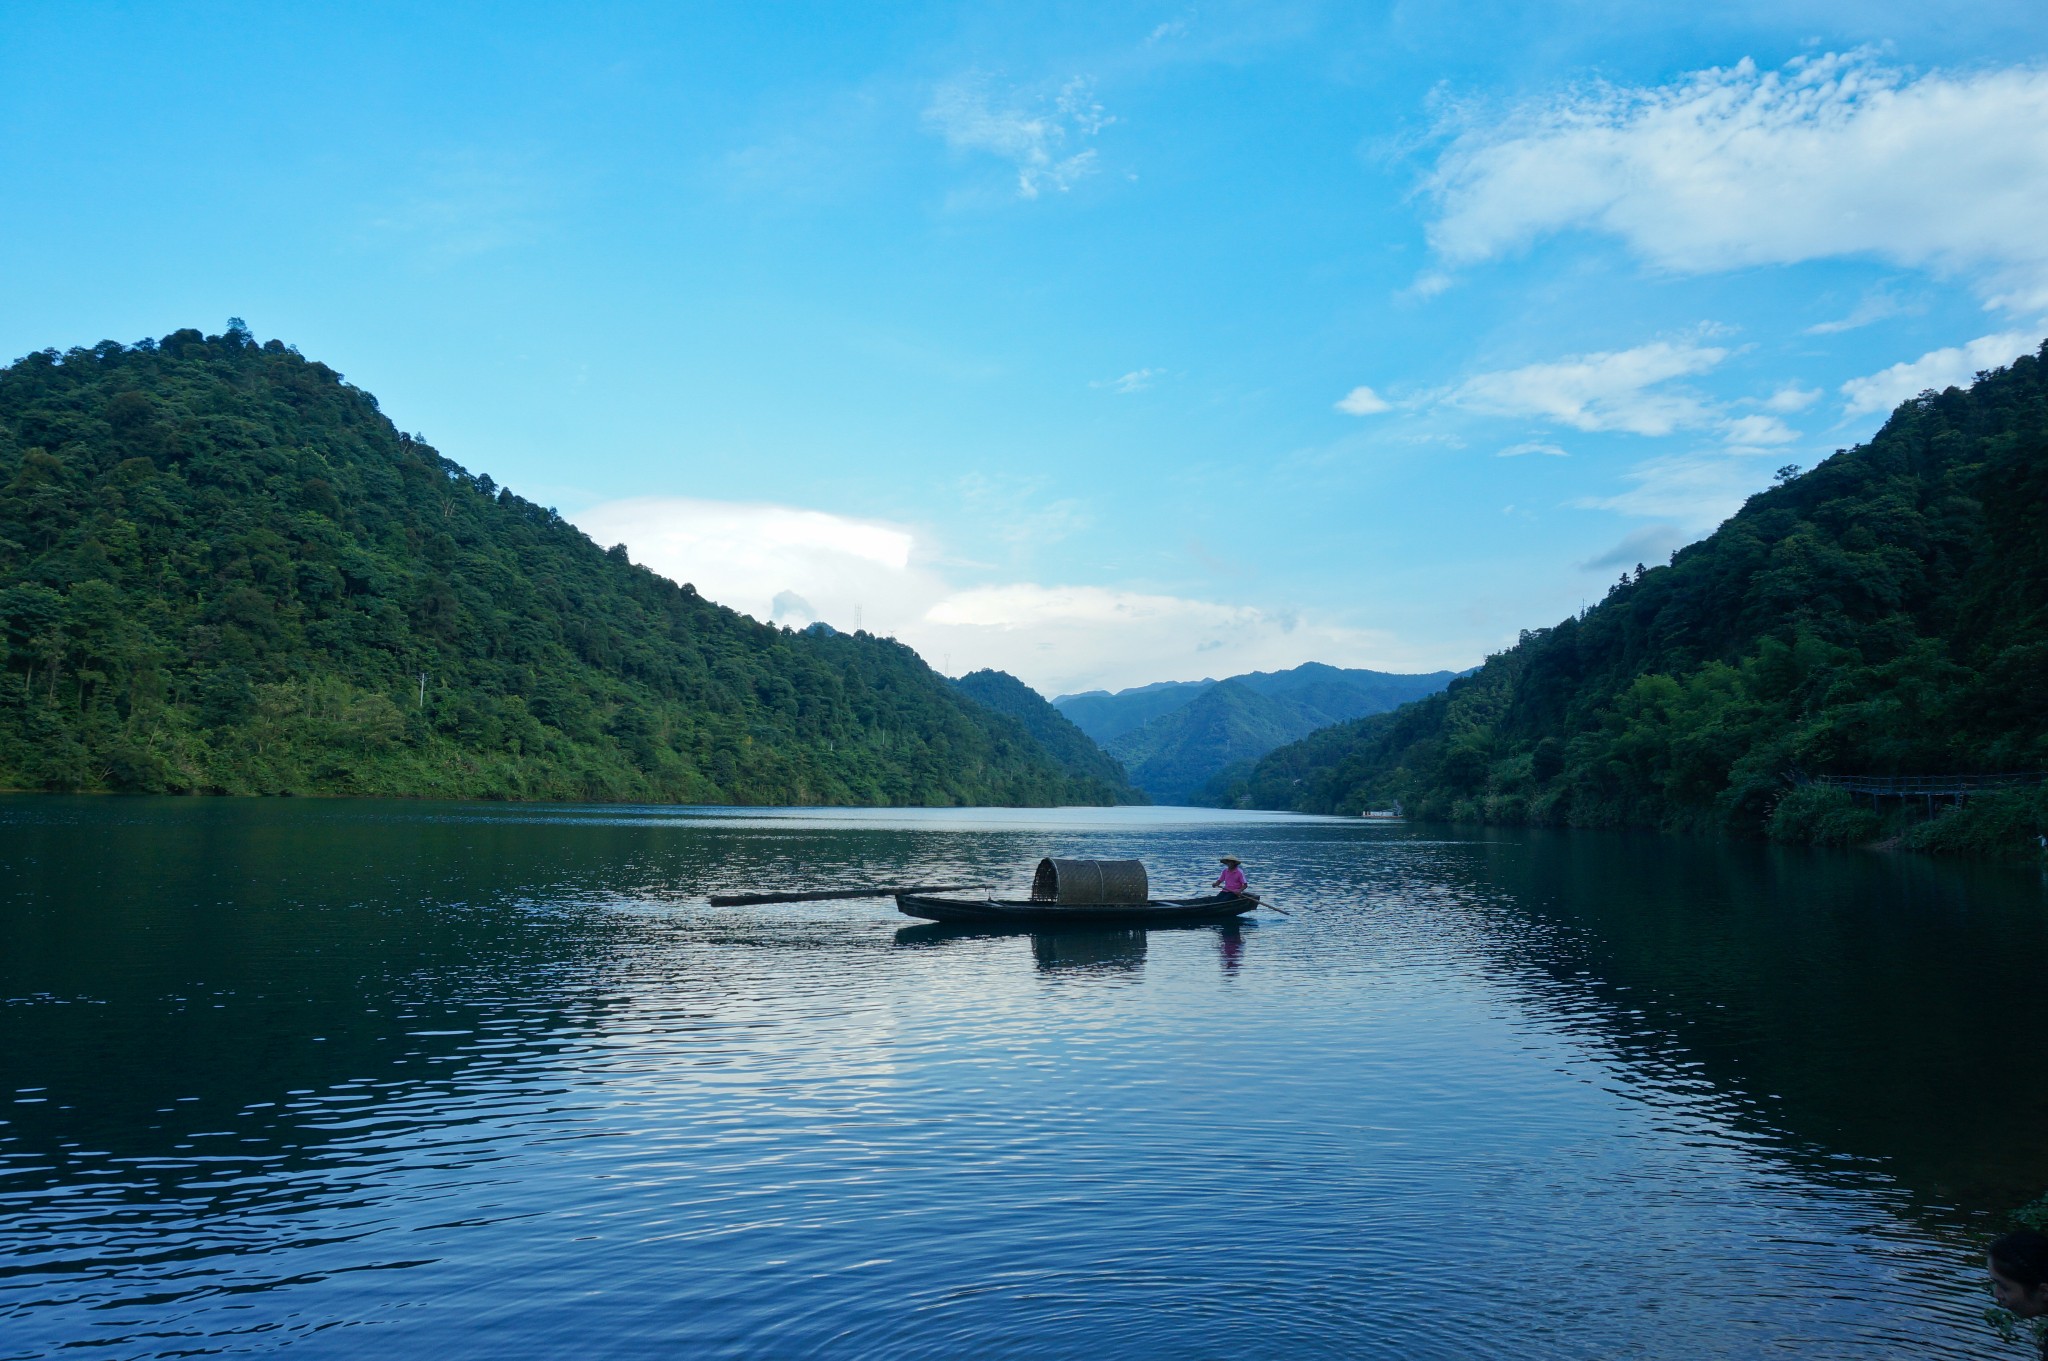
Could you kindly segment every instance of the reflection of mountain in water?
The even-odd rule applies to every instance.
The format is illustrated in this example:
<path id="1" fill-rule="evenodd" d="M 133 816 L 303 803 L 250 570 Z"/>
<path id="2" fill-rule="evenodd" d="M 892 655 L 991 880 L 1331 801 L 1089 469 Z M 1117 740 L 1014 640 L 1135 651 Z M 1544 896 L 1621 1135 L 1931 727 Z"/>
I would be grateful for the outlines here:
<path id="1" fill-rule="evenodd" d="M 1505 890 L 1512 908 L 1488 908 L 1505 972 L 1528 981 L 1531 1002 L 1598 1036 L 1627 1063 L 1652 1072 L 1651 1088 L 1697 1091 L 1702 1081 L 1726 1097 L 1734 1121 L 1778 1143 L 1807 1171 L 1825 1180 L 1845 1170 L 1842 1159 L 1878 1164 L 1907 1191 L 1919 1211 L 1952 1223 L 1956 1211 L 2000 1211 L 2048 1190 L 2048 1052 L 2039 1047 L 2039 982 L 2048 975 L 2048 898 L 2036 871 L 1849 853 L 1831 854 L 1643 836 L 1519 833 L 1493 839 L 1473 889 L 1495 904 Z"/>
<path id="2" fill-rule="evenodd" d="M 264 1171 L 263 1196 L 280 1200 L 345 1191 L 324 1151 L 399 1111 L 406 1122 L 434 1130 L 497 1083 L 510 1104 L 568 1040 L 602 1025 L 603 1001 L 559 986 L 562 966 L 589 955 L 587 909 L 531 910 L 533 888 L 575 876 L 553 847 L 543 870 L 521 828 L 367 817 L 346 807 L 147 801 L 125 805 L 149 814 L 118 830 L 117 853 L 107 855 L 105 829 L 64 819 L 62 801 L 35 805 L 60 816 L 9 825 L 9 880 L 0 905 L 0 1034 L 14 1086 L 38 1088 L 43 1098 L 9 1111 L 15 1190 L 71 1179 L 91 1160 L 120 1169 L 103 1187 L 143 1202 L 162 1195 L 247 1202 L 254 1186 L 224 1175 L 238 1164 Z M 600 834 L 582 842 L 594 862 L 621 848 L 619 837 Z M 312 1179 L 276 1176 L 320 1169 Z"/>

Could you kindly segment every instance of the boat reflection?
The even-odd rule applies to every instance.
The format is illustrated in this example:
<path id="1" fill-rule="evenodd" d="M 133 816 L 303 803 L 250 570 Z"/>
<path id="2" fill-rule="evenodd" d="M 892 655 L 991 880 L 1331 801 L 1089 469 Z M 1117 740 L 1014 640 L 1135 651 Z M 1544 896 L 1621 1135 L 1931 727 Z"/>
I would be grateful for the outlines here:
<path id="1" fill-rule="evenodd" d="M 901 927 L 894 933 L 897 946 L 929 949 L 955 942 L 1029 935 L 1035 967 L 1042 973 L 1089 972 L 1140 972 L 1147 956 L 1149 934 L 1165 932 L 1202 932 L 1216 935 L 1221 966 L 1225 974 L 1235 974 L 1242 965 L 1246 930 L 1240 922 L 1127 929 L 1032 931 L 977 925 L 930 923 Z"/>
<path id="2" fill-rule="evenodd" d="M 1042 972 L 1135 972 L 1142 969 L 1147 951 L 1146 931 L 1141 930 L 1105 930 L 1081 932 L 1070 931 L 1033 933 L 1032 950 L 1036 966 Z"/>

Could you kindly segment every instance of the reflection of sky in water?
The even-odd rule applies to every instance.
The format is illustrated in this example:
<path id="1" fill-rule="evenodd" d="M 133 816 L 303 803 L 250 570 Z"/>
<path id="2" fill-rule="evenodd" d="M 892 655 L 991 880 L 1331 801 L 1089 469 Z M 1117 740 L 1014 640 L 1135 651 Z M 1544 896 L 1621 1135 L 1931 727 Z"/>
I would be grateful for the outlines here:
<path id="1" fill-rule="evenodd" d="M 1995 1209 L 2048 1187 L 2048 1155 L 1978 1127 L 2041 1128 L 2040 1078 L 1988 1069 L 1982 1032 L 2030 1009 L 2044 946 L 2038 881 L 2025 875 L 1634 838 L 1428 835 L 1424 829 L 1175 810 L 829 812 L 0 800 L 14 887 L 0 904 L 0 1041 L 14 1101 L 0 1110 L 0 1356 L 29 1356 L 66 1341 L 109 1356 L 196 1350 L 526 1356 L 1346 1355 L 1992 1355 L 1969 1253 Z M 1165 886 L 1204 877 L 1225 848 L 1290 912 L 1238 928 L 1007 936 L 914 925 L 874 899 L 710 910 L 709 888 L 1026 874 L 1039 854 L 1140 855 Z"/>

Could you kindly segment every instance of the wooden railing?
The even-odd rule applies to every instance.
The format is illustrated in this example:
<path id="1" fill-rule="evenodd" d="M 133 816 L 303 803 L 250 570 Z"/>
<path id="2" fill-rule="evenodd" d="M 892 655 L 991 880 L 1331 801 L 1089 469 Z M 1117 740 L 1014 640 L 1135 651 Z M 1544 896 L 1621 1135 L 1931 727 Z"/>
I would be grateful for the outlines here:
<path id="1" fill-rule="evenodd" d="M 1972 794 L 2006 789 L 2032 787 L 2048 780 L 2048 771 L 1976 775 L 1894 776 L 1860 775 L 1821 775 L 1801 778 L 1797 781 L 1880 797 L 1947 797 L 1962 799 Z"/>

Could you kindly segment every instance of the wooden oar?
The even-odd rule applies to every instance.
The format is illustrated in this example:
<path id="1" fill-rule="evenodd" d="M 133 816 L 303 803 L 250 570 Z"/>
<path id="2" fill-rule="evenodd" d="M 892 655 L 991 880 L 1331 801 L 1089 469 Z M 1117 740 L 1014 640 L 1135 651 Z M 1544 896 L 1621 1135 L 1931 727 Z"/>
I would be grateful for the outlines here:
<path id="1" fill-rule="evenodd" d="M 931 893 L 956 891 L 980 885 L 921 885 L 890 887 L 872 887 L 731 895 L 710 895 L 708 901 L 711 906 L 722 907 L 854 898 L 887 897 L 905 893 Z"/>
<path id="2" fill-rule="evenodd" d="M 1258 897 L 1256 907 L 1252 910 L 1256 910 L 1261 907 L 1269 909 L 1281 915 L 1291 917 L 1292 914 L 1275 906 L 1261 897 Z M 1246 894 L 1250 896 L 1257 897 L 1256 895 Z"/>

